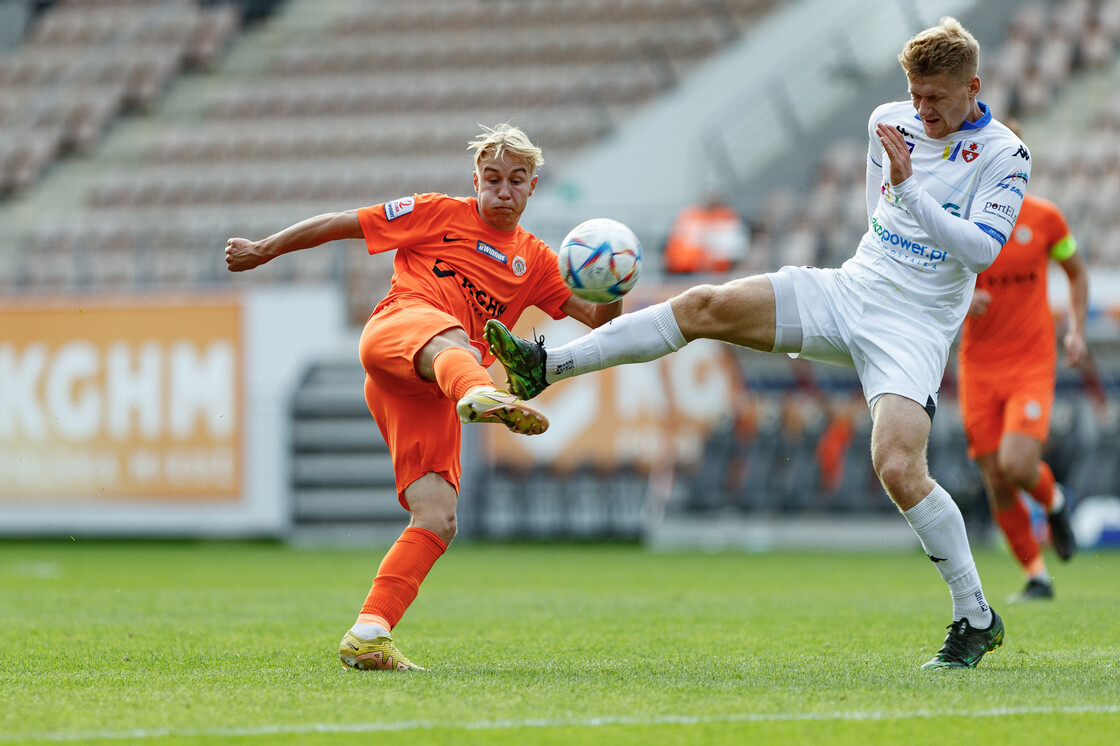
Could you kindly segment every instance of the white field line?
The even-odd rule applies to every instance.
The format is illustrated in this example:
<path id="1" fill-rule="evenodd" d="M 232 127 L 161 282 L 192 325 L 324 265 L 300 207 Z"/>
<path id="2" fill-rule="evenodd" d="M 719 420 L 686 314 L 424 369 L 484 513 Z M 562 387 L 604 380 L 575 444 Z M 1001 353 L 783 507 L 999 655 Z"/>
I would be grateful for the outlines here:
<path id="1" fill-rule="evenodd" d="M 151 740 L 165 738 L 221 738 L 309 734 L 332 734 L 394 732 L 443 729 L 479 731 L 527 728 L 590 728 L 608 726 L 686 725 L 814 721 L 888 721 L 953 718 L 991 718 L 1034 715 L 1120 714 L 1120 705 L 1096 705 L 1089 706 L 998 708 L 975 711 L 943 711 L 919 710 L 908 712 L 871 711 L 865 712 L 777 713 L 747 713 L 707 716 L 669 715 L 646 718 L 615 716 L 562 719 L 518 719 L 492 720 L 453 724 L 419 720 L 346 724 L 332 723 L 253 726 L 240 728 L 186 729 L 141 729 L 110 731 L 105 730 L 85 732 L 31 732 L 0 735 L 0 743 L 15 743 L 33 741 Z"/>

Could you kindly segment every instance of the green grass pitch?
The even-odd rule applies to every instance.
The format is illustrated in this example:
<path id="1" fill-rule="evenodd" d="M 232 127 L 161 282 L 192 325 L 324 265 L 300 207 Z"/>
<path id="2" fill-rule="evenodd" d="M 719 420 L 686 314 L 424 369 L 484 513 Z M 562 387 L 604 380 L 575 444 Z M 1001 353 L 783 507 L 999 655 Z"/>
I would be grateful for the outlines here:
<path id="1" fill-rule="evenodd" d="M 1000 601 L 1022 586 L 1017 567 L 1002 550 L 976 552 L 986 592 L 1006 620 L 1007 642 L 974 670 L 923 672 L 918 667 L 938 649 L 950 617 L 949 593 L 921 552 L 894 554 L 654 554 L 630 545 L 455 545 L 435 567 L 394 637 L 403 651 L 429 672 L 345 672 L 336 660 L 337 643 L 357 612 L 384 548 L 361 551 L 295 549 L 272 543 L 118 543 L 80 541 L 0 543 L 0 744 L 58 743 L 237 744 L 800 744 L 1115 744 L 1120 719 L 1120 553 L 1081 554 L 1066 566 L 1050 557 L 1058 596 L 1054 602 L 1014 607 Z"/>

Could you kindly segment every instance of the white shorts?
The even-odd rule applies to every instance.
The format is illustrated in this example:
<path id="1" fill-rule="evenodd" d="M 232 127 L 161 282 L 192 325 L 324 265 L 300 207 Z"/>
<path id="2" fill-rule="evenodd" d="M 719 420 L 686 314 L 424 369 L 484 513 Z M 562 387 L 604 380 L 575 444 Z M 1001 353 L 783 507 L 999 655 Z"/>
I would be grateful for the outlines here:
<path id="1" fill-rule="evenodd" d="M 951 344 L 941 333 L 924 327 L 921 321 L 897 307 L 887 307 L 863 297 L 840 270 L 788 266 L 767 275 L 775 291 L 777 320 L 774 352 L 839 366 L 855 368 L 870 408 L 882 394 L 897 394 L 916 401 L 926 409 L 932 419 Z"/>

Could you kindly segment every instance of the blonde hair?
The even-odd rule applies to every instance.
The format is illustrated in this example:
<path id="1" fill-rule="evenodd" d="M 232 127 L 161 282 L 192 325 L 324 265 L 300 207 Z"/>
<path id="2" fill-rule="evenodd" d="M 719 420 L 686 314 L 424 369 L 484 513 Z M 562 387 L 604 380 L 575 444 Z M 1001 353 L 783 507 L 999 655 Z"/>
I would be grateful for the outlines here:
<path id="1" fill-rule="evenodd" d="M 493 128 L 481 125 L 483 133 L 468 143 L 468 148 L 475 151 L 474 162 L 476 170 L 483 159 L 489 157 L 503 161 L 507 156 L 524 162 L 529 168 L 531 173 L 535 173 L 544 163 L 542 149 L 531 141 L 524 131 L 507 123 L 502 123 Z"/>
<path id="2" fill-rule="evenodd" d="M 979 65 L 979 43 L 954 17 L 944 16 L 938 25 L 922 31 L 909 40 L 897 58 L 908 78 L 946 75 L 961 82 L 966 82 L 976 75 Z"/>

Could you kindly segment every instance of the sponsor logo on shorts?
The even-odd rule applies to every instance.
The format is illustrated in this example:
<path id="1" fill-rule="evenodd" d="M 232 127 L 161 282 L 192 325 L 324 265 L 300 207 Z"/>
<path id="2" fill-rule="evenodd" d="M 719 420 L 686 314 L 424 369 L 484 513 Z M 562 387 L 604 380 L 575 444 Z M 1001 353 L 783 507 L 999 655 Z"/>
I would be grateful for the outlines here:
<path id="1" fill-rule="evenodd" d="M 482 241 L 478 241 L 476 245 L 476 250 L 504 264 L 507 263 L 507 256 L 494 247 Z"/>
<path id="2" fill-rule="evenodd" d="M 412 212 L 415 206 L 415 199 L 412 197 L 405 197 L 385 203 L 384 209 L 387 220 L 391 221 L 397 218 Z"/>

